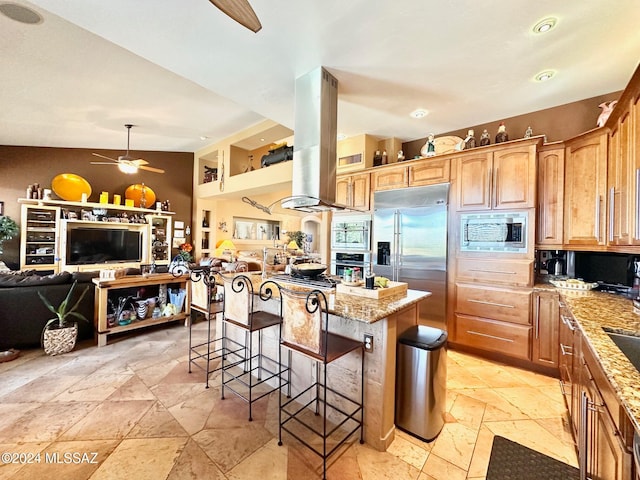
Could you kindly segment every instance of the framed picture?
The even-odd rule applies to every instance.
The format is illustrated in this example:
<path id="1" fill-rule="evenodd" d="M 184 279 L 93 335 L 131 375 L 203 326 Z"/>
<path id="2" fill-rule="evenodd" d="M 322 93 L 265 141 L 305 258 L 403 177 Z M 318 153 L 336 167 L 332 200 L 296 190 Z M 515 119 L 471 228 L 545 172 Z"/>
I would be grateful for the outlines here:
<path id="1" fill-rule="evenodd" d="M 4 202 L 2 201 L 0 201 L 0 216 L 3 216 L 4 214 Z"/>

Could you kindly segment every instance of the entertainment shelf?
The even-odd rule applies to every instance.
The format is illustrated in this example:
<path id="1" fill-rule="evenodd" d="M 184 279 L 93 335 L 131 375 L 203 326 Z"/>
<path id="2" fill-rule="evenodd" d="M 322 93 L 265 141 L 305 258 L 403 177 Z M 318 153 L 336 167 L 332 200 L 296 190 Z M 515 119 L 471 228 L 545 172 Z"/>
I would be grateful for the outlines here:
<path id="1" fill-rule="evenodd" d="M 22 199 L 17 200 L 22 204 L 20 248 L 20 268 L 38 270 L 44 272 L 57 273 L 61 271 L 86 271 L 110 268 L 139 267 L 141 263 L 155 263 L 163 266 L 170 262 L 170 244 L 173 212 L 121 205 L 89 202 L 77 202 L 60 200 Z M 78 234 L 78 230 L 101 232 L 107 238 L 106 232 L 130 231 L 140 233 L 139 252 L 128 252 L 125 258 L 114 258 L 89 263 L 70 258 L 70 247 L 69 241 L 71 233 Z"/>
<path id="2" fill-rule="evenodd" d="M 129 276 L 108 280 L 97 278 L 92 280 L 95 285 L 95 309 L 94 318 L 99 347 L 106 345 L 108 336 L 115 334 L 174 321 L 185 320 L 185 325 L 190 315 L 191 282 L 188 274 L 177 276 L 170 273 L 157 274 Z M 127 325 L 108 326 L 107 314 L 110 297 L 113 303 L 116 298 L 129 296 L 131 292 L 143 288 L 150 290 L 164 285 L 168 288 L 175 288 L 184 289 L 186 293 L 181 311 L 174 315 L 162 316 L 154 318 L 149 315 L 145 318 L 136 320 Z"/>

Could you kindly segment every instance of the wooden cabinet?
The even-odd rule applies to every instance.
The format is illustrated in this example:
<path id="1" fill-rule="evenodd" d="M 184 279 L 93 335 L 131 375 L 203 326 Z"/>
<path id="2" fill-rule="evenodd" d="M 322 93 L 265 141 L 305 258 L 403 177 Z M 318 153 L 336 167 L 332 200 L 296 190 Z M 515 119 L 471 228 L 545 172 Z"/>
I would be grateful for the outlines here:
<path id="1" fill-rule="evenodd" d="M 560 325 L 559 312 L 559 295 L 555 292 L 550 292 L 536 291 L 533 295 L 533 327 L 532 350 L 532 362 L 539 364 L 549 366 L 554 368 L 558 367 L 559 359 L 559 329 Z"/>
<path id="2" fill-rule="evenodd" d="M 336 203 L 342 204 L 351 207 L 367 210 L 370 208 L 370 173 L 363 173 L 354 175 L 341 175 L 336 178 Z"/>
<path id="3" fill-rule="evenodd" d="M 640 192 L 640 159 L 638 154 L 640 141 L 637 136 L 640 129 L 638 123 L 640 119 L 640 92 L 631 97 L 625 105 L 621 105 L 623 111 L 611 129 L 609 140 L 608 165 L 608 214 L 607 231 L 608 243 L 615 246 L 640 244 L 639 198 Z"/>
<path id="4" fill-rule="evenodd" d="M 59 268 L 59 250 L 60 240 L 59 236 L 60 208 L 55 206 L 35 205 L 23 205 L 21 210 L 20 263 L 20 269 L 32 269 L 57 273 Z"/>
<path id="5" fill-rule="evenodd" d="M 531 289 L 505 288 L 476 284 L 456 283 L 455 321 L 453 341 L 459 344 L 491 352 L 495 352 L 517 358 L 529 360 L 530 356 L 529 342 L 531 333 L 530 318 Z"/>
<path id="6" fill-rule="evenodd" d="M 488 151 L 480 151 L 461 156 L 455 159 L 457 172 L 458 185 L 457 189 L 458 199 L 458 210 L 514 209 L 531 208 L 535 207 L 536 179 L 536 144 L 525 144 Z"/>
<path id="7" fill-rule="evenodd" d="M 379 191 L 395 189 L 409 187 L 409 182 L 408 167 L 405 165 L 396 165 L 392 166 L 377 167 L 371 174 L 372 179 L 371 179 L 373 191 Z"/>
<path id="8" fill-rule="evenodd" d="M 95 326 L 98 338 L 98 346 L 106 345 L 108 336 L 114 334 L 178 320 L 185 320 L 190 316 L 191 292 L 191 282 L 188 274 L 177 276 L 170 273 L 164 274 L 154 274 L 147 276 L 127 276 L 113 280 L 106 280 L 98 278 L 92 279 L 95 286 L 95 312 L 94 316 Z M 147 312 L 145 318 L 138 319 L 128 324 L 124 325 L 117 323 L 118 319 L 114 319 L 115 324 L 110 324 L 108 320 L 108 311 L 111 305 L 118 305 L 120 298 L 125 299 L 130 296 L 136 296 L 139 289 L 144 289 L 147 295 L 156 297 L 161 287 L 167 295 L 166 302 L 171 302 L 171 289 L 184 291 L 184 295 L 182 305 L 176 305 L 178 311 L 165 315 L 153 316 L 153 312 Z"/>
<path id="9" fill-rule="evenodd" d="M 607 173 L 607 131 L 603 129 L 596 129 L 576 138 L 566 142 L 565 157 L 564 235 L 564 243 L 566 247 L 600 247 L 606 244 L 605 230 L 606 226 L 607 187 L 606 183 Z"/>
<path id="10" fill-rule="evenodd" d="M 564 397 L 568 412 L 572 419 L 574 415 L 573 400 L 573 387 L 574 381 L 573 374 L 574 370 L 573 366 L 575 346 L 574 337 L 576 330 L 575 322 L 569 313 L 565 305 L 560 301 L 558 302 L 560 319 L 559 328 L 559 353 L 558 364 L 561 390 Z M 572 428 L 575 437 L 577 434 L 577 428 Z"/>
<path id="11" fill-rule="evenodd" d="M 408 166 L 408 182 L 409 186 L 420 186 L 445 183 L 450 181 L 450 159 L 430 159 L 414 162 Z"/>
<path id="12" fill-rule="evenodd" d="M 487 258 L 458 257 L 456 267 L 456 281 L 485 283 L 492 285 L 499 285 L 527 287 L 532 285 L 533 279 L 533 260 L 522 260 Z"/>
<path id="13" fill-rule="evenodd" d="M 552 144 L 548 146 L 543 146 L 538 154 L 537 199 L 536 222 L 536 244 L 540 246 L 561 248 L 563 244 L 564 177 L 564 144 Z"/>

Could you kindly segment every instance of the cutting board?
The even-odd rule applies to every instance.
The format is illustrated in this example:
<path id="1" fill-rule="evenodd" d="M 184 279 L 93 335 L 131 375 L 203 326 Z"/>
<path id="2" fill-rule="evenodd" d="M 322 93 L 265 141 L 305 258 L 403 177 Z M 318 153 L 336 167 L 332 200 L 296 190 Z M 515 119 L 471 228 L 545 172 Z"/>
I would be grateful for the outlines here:
<path id="1" fill-rule="evenodd" d="M 401 294 L 406 295 L 408 284 L 404 282 L 399 282 L 389 281 L 386 288 L 381 288 L 367 289 L 362 286 L 350 286 L 342 284 L 341 283 L 336 285 L 336 292 L 339 293 L 360 296 L 375 299 L 379 299 L 389 297 L 389 296 Z"/>

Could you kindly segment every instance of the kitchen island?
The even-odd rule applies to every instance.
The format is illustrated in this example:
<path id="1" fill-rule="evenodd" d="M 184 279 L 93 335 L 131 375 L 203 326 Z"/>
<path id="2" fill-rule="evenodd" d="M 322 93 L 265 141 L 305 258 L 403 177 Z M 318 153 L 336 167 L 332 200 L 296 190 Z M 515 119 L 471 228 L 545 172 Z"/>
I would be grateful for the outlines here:
<path id="1" fill-rule="evenodd" d="M 365 353 L 365 398 L 364 431 L 366 443 L 377 450 L 385 451 L 394 439 L 396 346 L 398 335 L 418 322 L 418 304 L 430 296 L 430 292 L 408 290 L 407 292 L 377 300 L 346 294 L 325 292 L 329 301 L 329 329 L 334 333 L 362 341 L 366 333 L 373 337 L 373 350 Z M 360 393 L 359 380 L 360 361 L 359 354 L 350 354 L 332 363 L 329 367 L 330 385 L 356 398 Z M 315 374 L 312 362 L 303 356 L 295 355 L 293 362 L 292 395 L 309 385 L 311 376 Z M 274 328 L 263 333 L 263 352 L 277 359 L 278 338 Z M 279 298 L 259 302 L 258 308 L 279 314 Z M 256 292 L 264 281 L 259 274 L 249 274 Z M 218 317 L 216 331 L 221 331 Z M 194 290 L 203 287 L 195 282 Z M 243 335 L 236 338 L 243 341 Z"/>

